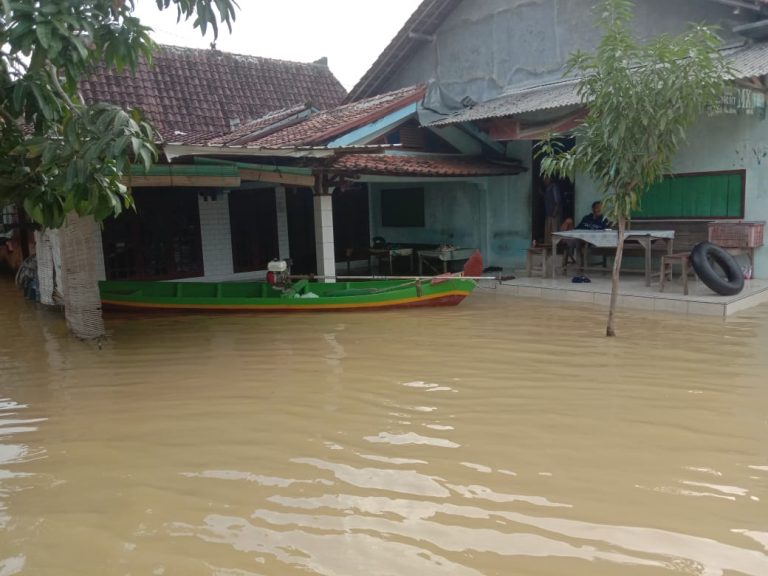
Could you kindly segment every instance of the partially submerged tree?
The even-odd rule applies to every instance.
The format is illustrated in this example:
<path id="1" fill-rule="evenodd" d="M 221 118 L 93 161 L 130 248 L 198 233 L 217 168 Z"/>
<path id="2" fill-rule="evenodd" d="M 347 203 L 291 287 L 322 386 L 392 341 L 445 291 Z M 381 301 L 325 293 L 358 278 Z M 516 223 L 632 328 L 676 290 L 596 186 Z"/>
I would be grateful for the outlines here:
<path id="1" fill-rule="evenodd" d="M 672 159 L 685 139 L 687 130 L 723 93 L 726 81 L 731 75 L 729 66 L 718 50 L 720 41 L 712 29 L 704 26 L 694 26 L 687 32 L 675 37 L 660 36 L 641 42 L 632 36 L 630 29 L 633 3 L 629 0 L 605 0 L 598 8 L 598 24 L 603 36 L 595 53 L 576 52 L 569 58 L 566 74 L 579 74 L 578 92 L 588 111 L 584 122 L 572 131 L 576 143 L 572 149 L 564 152 L 552 138 L 540 143 L 541 173 L 572 178 L 577 174 L 584 174 L 595 180 L 603 197 L 604 214 L 617 227 L 618 243 L 612 274 L 612 288 L 606 334 L 615 336 L 614 318 L 619 288 L 619 273 L 622 263 L 624 233 L 633 210 L 638 209 L 643 192 L 670 171 Z"/>
<path id="2" fill-rule="evenodd" d="M 120 179 L 130 163 L 141 162 L 148 168 L 157 155 L 154 131 L 137 110 L 127 111 L 108 103 L 86 104 L 78 96 L 78 82 L 96 65 L 135 69 L 141 57 L 150 62 L 154 45 L 149 36 L 150 29 L 133 16 L 134 0 L 0 0 L 0 205 L 15 203 L 22 206 L 31 219 L 46 228 L 60 228 L 74 214 L 102 220 L 131 205 L 131 195 Z M 193 25 L 205 34 L 210 28 L 217 37 L 219 21 L 230 27 L 235 17 L 236 0 L 155 0 L 158 10 L 176 8 L 179 21 L 193 18 Z"/>

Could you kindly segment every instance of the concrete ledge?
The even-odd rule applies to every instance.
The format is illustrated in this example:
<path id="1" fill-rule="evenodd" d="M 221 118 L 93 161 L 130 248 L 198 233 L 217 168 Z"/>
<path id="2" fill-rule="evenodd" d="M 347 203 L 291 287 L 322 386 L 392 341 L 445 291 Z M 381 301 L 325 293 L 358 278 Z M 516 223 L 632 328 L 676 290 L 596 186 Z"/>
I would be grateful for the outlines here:
<path id="1" fill-rule="evenodd" d="M 768 302 L 768 280 L 746 280 L 744 291 L 734 296 L 721 296 L 714 293 L 696 279 L 689 280 L 689 296 L 683 295 L 681 286 L 677 281 L 667 285 L 667 292 L 659 292 L 659 282 L 646 287 L 642 278 L 630 277 L 621 279 L 618 307 L 622 309 L 633 309 L 669 313 L 714 316 L 724 317 Z M 590 283 L 572 283 L 570 278 L 519 278 L 503 281 L 499 289 L 513 296 L 542 298 L 564 302 L 598 305 L 602 307 L 608 306 L 610 300 L 611 282 L 608 276 L 592 278 Z"/>

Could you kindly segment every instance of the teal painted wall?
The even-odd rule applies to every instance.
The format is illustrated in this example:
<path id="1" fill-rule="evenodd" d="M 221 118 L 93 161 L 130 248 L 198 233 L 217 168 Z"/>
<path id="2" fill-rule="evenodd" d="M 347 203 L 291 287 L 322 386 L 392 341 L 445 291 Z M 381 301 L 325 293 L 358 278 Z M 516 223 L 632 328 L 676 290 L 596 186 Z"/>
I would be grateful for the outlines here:
<path id="1" fill-rule="evenodd" d="M 484 224 L 486 195 L 480 184 L 465 181 L 425 182 L 414 181 L 407 183 L 378 183 L 370 185 L 371 236 L 383 236 L 389 243 L 450 244 L 463 247 L 481 247 L 482 237 L 482 228 Z M 424 187 L 425 227 L 384 227 L 381 223 L 381 189 Z"/>
<path id="2" fill-rule="evenodd" d="M 478 247 L 481 251 L 486 265 L 500 267 L 510 271 L 524 267 L 525 255 L 531 239 L 531 199 L 532 177 L 530 172 L 531 146 L 530 142 L 517 142 L 509 146 L 508 155 L 522 160 L 527 171 L 516 176 L 484 178 L 467 181 L 388 183 L 370 183 L 370 224 L 371 236 L 383 236 L 389 243 L 413 243 L 436 244 L 448 243 L 462 247 Z M 421 185 L 425 191 L 425 227 L 384 227 L 381 223 L 381 202 L 380 191 L 384 189 L 407 188 Z"/>
<path id="3" fill-rule="evenodd" d="M 742 116 L 703 117 L 689 132 L 686 143 L 681 149 L 673 163 L 673 173 L 705 172 L 740 169 L 746 170 L 745 220 L 768 220 L 768 120 L 762 121 Z M 576 186 L 576 214 L 587 214 L 593 200 L 599 199 L 595 183 L 583 176 L 578 176 Z M 758 278 L 768 278 L 768 246 L 756 250 L 754 275 Z"/>
<path id="4" fill-rule="evenodd" d="M 531 213 L 532 175 L 530 171 L 531 157 L 531 142 L 513 142 L 508 145 L 507 156 L 522 159 L 526 171 L 516 176 L 488 179 L 488 245 L 486 261 L 490 265 L 499 266 L 509 271 L 524 268 L 526 252 L 531 242 Z"/>
<path id="5" fill-rule="evenodd" d="M 690 172 L 746 169 L 745 220 L 768 220 L 768 122 L 742 116 L 721 116 L 703 119 L 690 130 L 687 140 L 687 145 L 680 151 L 673 165 L 674 173 Z M 768 246 L 757 250 L 755 256 L 755 276 L 759 278 L 768 278 Z"/>

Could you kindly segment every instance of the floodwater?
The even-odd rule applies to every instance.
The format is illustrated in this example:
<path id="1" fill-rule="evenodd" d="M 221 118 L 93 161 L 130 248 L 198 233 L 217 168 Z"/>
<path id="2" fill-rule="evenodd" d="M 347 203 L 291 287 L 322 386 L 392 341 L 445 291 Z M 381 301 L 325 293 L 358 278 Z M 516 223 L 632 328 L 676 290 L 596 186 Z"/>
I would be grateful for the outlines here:
<path id="1" fill-rule="evenodd" d="M 620 313 L 617 340 L 603 338 L 604 311 L 589 306 L 560 308 L 550 302 L 503 297 L 493 290 L 479 290 L 458 308 L 406 312 L 268 316 L 107 316 L 110 337 L 101 348 L 68 338 L 62 317 L 24 301 L 6 278 L 0 279 L 0 576 L 16 575 L 336 575 L 697 576 L 768 576 L 768 306 L 723 320 Z"/>

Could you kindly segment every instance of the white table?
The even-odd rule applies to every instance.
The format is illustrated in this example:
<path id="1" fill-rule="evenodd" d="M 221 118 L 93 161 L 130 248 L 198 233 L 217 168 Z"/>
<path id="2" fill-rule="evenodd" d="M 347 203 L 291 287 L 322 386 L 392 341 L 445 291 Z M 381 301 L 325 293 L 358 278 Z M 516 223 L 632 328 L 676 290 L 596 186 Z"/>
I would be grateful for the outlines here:
<path id="1" fill-rule="evenodd" d="M 601 248 L 618 248 L 618 231 L 612 230 L 571 230 L 569 231 L 556 232 L 552 234 L 552 277 L 555 277 L 556 268 L 554 264 L 557 246 L 560 241 L 567 238 L 578 240 L 586 244 Z M 644 247 L 645 263 L 645 280 L 646 286 L 650 286 L 651 280 L 651 253 L 653 242 L 660 241 L 665 243 L 668 254 L 672 254 L 675 230 L 625 230 L 624 235 L 624 242 L 636 242 Z"/>
<path id="2" fill-rule="evenodd" d="M 418 272 L 420 276 L 423 274 L 423 267 L 424 261 L 429 259 L 441 261 L 444 274 L 448 272 L 448 262 L 455 261 L 466 261 L 472 256 L 477 249 L 475 248 L 457 248 L 452 250 L 418 250 Z"/>

